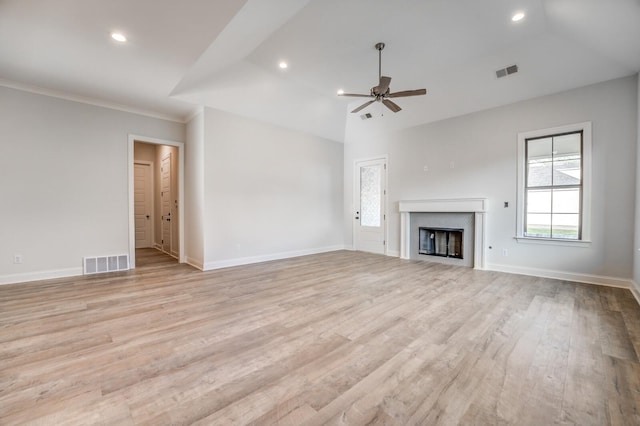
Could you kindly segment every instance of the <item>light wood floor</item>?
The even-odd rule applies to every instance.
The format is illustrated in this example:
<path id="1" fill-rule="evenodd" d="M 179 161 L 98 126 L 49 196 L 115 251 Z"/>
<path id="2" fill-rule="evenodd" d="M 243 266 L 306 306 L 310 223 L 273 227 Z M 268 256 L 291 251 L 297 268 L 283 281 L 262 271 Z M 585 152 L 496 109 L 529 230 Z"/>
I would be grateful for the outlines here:
<path id="1" fill-rule="evenodd" d="M 140 268 L 127 273 L 0 286 L 0 425 L 32 423 L 51 425 L 74 424 L 279 424 L 286 425 L 353 424 L 507 424 L 528 425 L 573 424 L 585 425 L 640 424 L 640 308 L 629 291 L 349 252 L 337 252 L 202 273 L 149 250 L 138 254 Z"/>

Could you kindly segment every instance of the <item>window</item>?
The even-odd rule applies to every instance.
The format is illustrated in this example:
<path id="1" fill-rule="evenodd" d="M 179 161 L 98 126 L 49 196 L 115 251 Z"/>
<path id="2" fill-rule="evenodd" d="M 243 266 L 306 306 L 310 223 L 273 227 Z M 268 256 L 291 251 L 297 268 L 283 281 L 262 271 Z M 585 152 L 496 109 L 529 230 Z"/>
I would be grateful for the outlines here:
<path id="1" fill-rule="evenodd" d="M 590 175 L 591 129 L 590 123 L 582 123 L 576 125 L 519 134 L 518 139 L 518 240 L 527 239 L 553 243 L 560 242 L 571 243 L 589 242 L 590 196 Z"/>

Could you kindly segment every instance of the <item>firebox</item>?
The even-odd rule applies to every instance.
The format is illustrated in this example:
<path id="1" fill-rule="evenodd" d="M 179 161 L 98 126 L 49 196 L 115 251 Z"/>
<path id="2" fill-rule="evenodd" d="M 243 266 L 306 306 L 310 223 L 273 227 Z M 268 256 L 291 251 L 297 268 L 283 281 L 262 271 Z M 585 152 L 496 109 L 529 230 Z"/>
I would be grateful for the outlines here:
<path id="1" fill-rule="evenodd" d="M 419 245 L 418 254 L 463 259 L 463 229 L 447 228 L 427 228 L 419 227 Z"/>

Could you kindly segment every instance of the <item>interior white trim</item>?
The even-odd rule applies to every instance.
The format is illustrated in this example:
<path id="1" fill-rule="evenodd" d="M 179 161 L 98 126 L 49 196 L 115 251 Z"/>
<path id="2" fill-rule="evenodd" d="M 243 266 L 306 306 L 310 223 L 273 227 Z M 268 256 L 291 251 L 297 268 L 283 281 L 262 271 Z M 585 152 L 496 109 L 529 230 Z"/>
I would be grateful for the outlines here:
<path id="1" fill-rule="evenodd" d="M 640 306 L 640 286 L 634 281 L 632 281 L 632 285 L 630 289 L 634 297 Z"/>
<path id="2" fill-rule="evenodd" d="M 430 213 L 434 212 L 455 213 L 474 213 L 474 269 L 485 269 L 486 256 L 485 249 L 486 228 L 487 224 L 486 215 L 488 204 L 487 198 L 458 198 L 454 199 L 403 200 L 399 202 L 399 207 L 401 227 L 400 234 L 401 238 L 400 251 L 400 258 L 405 259 L 410 259 L 410 244 L 411 238 L 410 213 Z"/>
<path id="3" fill-rule="evenodd" d="M 526 139 L 545 136 L 579 131 L 583 131 L 582 174 L 582 233 L 580 241 L 544 239 L 545 244 L 556 245 L 569 245 L 578 246 L 590 243 L 591 237 L 591 181 L 592 159 L 592 123 L 588 121 L 562 126 L 518 133 L 517 138 L 517 188 L 516 209 L 517 213 L 516 220 L 516 238 L 518 242 L 526 242 L 524 232 L 524 221 L 525 209 L 524 202 L 525 180 L 525 147 Z"/>
<path id="4" fill-rule="evenodd" d="M 70 277 L 83 275 L 83 267 L 77 267 L 75 268 L 70 268 L 55 270 L 32 272 L 23 273 L 0 276 L 0 285 L 20 283 L 35 281 Z"/>
<path id="5" fill-rule="evenodd" d="M 386 255 L 392 257 L 400 257 L 400 251 L 398 250 L 387 250 L 387 251 Z"/>
<path id="6" fill-rule="evenodd" d="M 202 271 L 204 270 L 204 264 L 202 260 L 192 258 L 187 256 L 185 264 L 186 263 L 191 266 Z"/>
<path id="7" fill-rule="evenodd" d="M 178 221 L 179 243 L 179 248 L 178 261 L 185 264 L 185 235 L 184 208 L 185 204 L 184 195 L 184 176 L 185 172 L 184 168 L 185 160 L 184 143 L 175 141 L 167 140 L 144 136 L 128 134 L 128 190 L 129 220 L 129 255 L 130 269 L 135 269 L 135 225 L 134 202 L 134 146 L 136 141 L 153 144 L 173 146 L 178 148 L 178 192 L 179 216 Z"/>
<path id="8" fill-rule="evenodd" d="M 583 247 L 587 247 L 591 245 L 593 241 L 577 240 L 570 240 L 550 239 L 546 238 L 526 237 L 514 237 L 518 243 L 533 244 L 545 245 L 566 246 Z"/>
<path id="9" fill-rule="evenodd" d="M 399 202 L 399 210 L 401 213 L 406 212 L 486 212 L 487 208 L 487 198 L 457 198 L 455 199 L 438 199 L 416 200 L 407 200 Z"/>
<path id="10" fill-rule="evenodd" d="M 360 203 L 356 198 L 360 192 L 357 186 L 359 179 L 355 177 L 358 172 L 358 164 L 373 161 L 384 161 L 384 189 L 383 187 L 384 194 L 382 204 L 384 218 L 383 222 L 384 248 L 384 254 L 387 255 L 388 253 L 389 238 L 388 233 L 388 182 L 388 157 L 385 153 L 385 155 L 376 156 L 372 157 L 355 159 L 353 162 L 353 194 L 351 208 L 351 220 L 354 220 L 355 214 L 355 206 Z M 356 245 L 356 228 L 355 223 L 352 227 L 352 236 L 353 246 L 348 250 L 357 250 Z"/>
<path id="11" fill-rule="evenodd" d="M 631 279 L 626 279 L 614 277 L 585 274 L 542 269 L 495 264 L 487 264 L 487 270 L 524 275 L 555 279 L 589 284 L 628 289 L 632 289 L 633 285 Z"/>
<path id="12" fill-rule="evenodd" d="M 343 245 L 333 246 L 285 252 L 257 256 L 245 257 L 204 263 L 202 270 L 205 271 L 243 265 L 290 258 L 316 254 L 337 251 L 346 249 Z"/>
<path id="13" fill-rule="evenodd" d="M 181 117 L 159 113 L 155 111 L 132 107 L 95 98 L 75 95 L 60 91 L 16 82 L 4 79 L 0 79 L 0 86 L 36 94 L 85 104 L 145 116 L 153 118 L 185 124 L 187 122 Z"/>

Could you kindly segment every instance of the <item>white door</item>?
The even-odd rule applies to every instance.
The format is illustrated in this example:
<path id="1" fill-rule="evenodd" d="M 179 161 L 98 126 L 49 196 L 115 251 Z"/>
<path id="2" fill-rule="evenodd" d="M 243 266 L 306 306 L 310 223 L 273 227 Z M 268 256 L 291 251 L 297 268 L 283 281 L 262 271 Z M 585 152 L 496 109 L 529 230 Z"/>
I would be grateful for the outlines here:
<path id="1" fill-rule="evenodd" d="M 152 223 L 151 216 L 153 203 L 152 202 L 152 181 L 151 164 L 134 163 L 134 204 L 135 226 L 135 248 L 144 248 L 151 247 L 153 243 L 152 232 Z"/>
<path id="2" fill-rule="evenodd" d="M 359 161 L 355 163 L 355 174 L 354 179 L 355 185 L 354 198 L 354 246 L 356 250 L 385 254 L 386 216 L 386 161 L 383 157 L 375 160 Z"/>
<path id="3" fill-rule="evenodd" d="M 162 158 L 161 165 L 161 245 L 162 251 L 170 254 L 172 244 L 171 237 L 172 233 L 171 202 L 171 153 Z"/>

